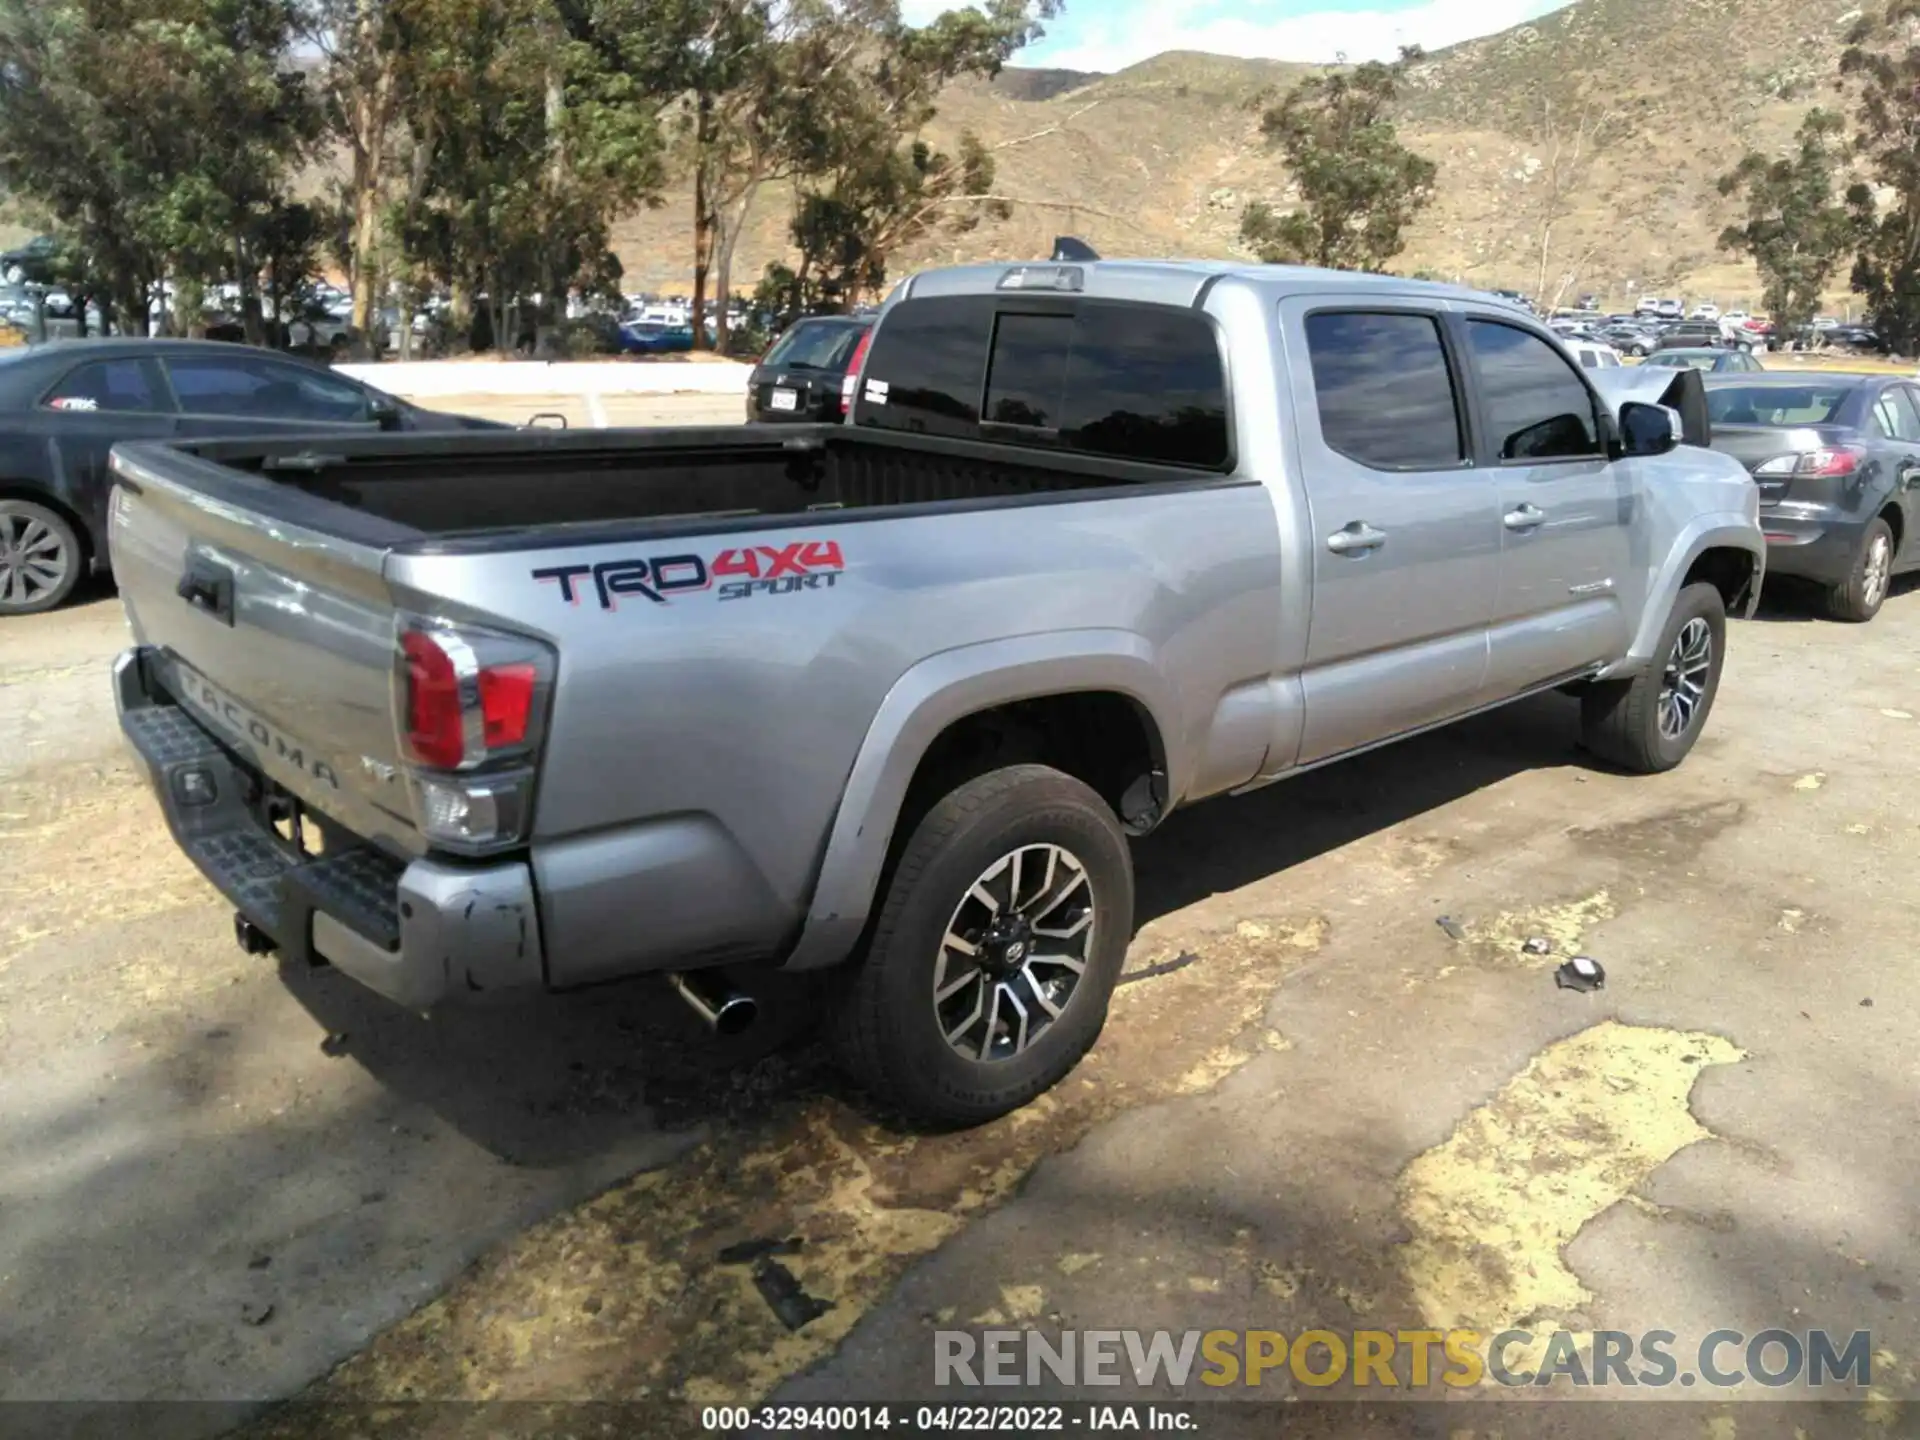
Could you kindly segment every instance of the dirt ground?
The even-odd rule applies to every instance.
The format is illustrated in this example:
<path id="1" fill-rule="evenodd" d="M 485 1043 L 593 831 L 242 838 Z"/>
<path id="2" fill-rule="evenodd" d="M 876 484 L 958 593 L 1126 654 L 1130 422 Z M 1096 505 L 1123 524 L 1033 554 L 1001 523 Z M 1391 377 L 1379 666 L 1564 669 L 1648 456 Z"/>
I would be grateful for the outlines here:
<path id="1" fill-rule="evenodd" d="M 1348 1436 L 1915 1435 L 1920 1356 L 1920 1097 L 1912 937 L 1920 920 L 1920 589 L 1903 585 L 1870 627 L 1832 625 L 1785 596 L 1738 626 L 1710 730 L 1681 771 L 1647 780 L 1583 764 L 1571 700 L 1548 696 L 1244 798 L 1197 806 L 1136 847 L 1141 925 L 1107 1031 L 1081 1072 L 1020 1114 L 961 1137 L 914 1134 L 840 1083 L 776 995 L 765 1030 L 717 1048 L 653 985 L 604 990 L 516 1011 L 413 1018 L 326 972 L 283 973 L 232 944 L 229 911 L 178 856 L 120 749 L 104 669 L 125 636 L 111 593 L 0 630 L 0 1399 L 161 1398 L 236 1403 L 168 1413 L 171 1433 L 365 1434 L 364 1410 L 254 1411 L 267 1400 L 623 1400 L 623 1434 L 692 1435 L 703 1403 L 958 1398 L 931 1383 L 937 1327 L 1654 1329 L 1872 1331 L 1876 1394 L 1865 1407 L 1674 1405 L 1629 1428 L 1582 1404 L 1446 1423 L 1413 1406 L 1347 1406 L 1324 1431 Z M 787 1265 L 831 1310 L 789 1333 L 722 1247 L 747 1238 L 801 1237 Z M 553 1414 L 539 1407 L 409 1409 L 406 1434 L 548 1433 Z M 1552 968 L 1576 950 L 1605 963 L 1606 989 L 1588 996 L 1555 987 Z"/>

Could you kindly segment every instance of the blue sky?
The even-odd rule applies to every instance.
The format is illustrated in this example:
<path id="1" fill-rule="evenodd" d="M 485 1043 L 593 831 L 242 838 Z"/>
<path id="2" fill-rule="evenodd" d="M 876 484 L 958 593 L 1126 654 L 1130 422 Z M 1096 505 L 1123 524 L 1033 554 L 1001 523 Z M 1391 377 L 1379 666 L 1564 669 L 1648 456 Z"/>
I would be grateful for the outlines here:
<path id="1" fill-rule="evenodd" d="M 1194 50 L 1250 57 L 1326 62 L 1343 52 L 1350 59 L 1391 58 L 1400 43 L 1416 43 L 1430 50 L 1507 28 L 1559 7 L 1566 0 L 1066 0 L 1065 12 L 1049 25 L 1046 39 L 1019 55 L 1016 64 L 1111 72 L 1171 49 Z M 924 19 L 962 0 L 902 0 L 908 19 Z"/>

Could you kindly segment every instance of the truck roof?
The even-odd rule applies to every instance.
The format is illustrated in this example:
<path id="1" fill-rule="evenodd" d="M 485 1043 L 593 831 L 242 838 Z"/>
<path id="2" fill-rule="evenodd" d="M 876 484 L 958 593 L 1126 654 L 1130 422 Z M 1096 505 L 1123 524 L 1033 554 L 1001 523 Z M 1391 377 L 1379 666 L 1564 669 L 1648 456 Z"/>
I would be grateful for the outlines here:
<path id="1" fill-rule="evenodd" d="M 988 293 L 998 291 L 1011 271 L 1025 269 L 1035 271 L 1068 269 L 1082 272 L 1081 295 L 1183 306 L 1192 304 L 1206 286 L 1219 279 L 1235 279 L 1276 293 L 1355 292 L 1369 291 L 1484 303 L 1496 297 L 1466 287 L 1380 274 L 1289 265 L 1272 265 L 1224 260 L 1127 260 L 1080 262 L 1016 261 L 946 267 L 918 272 L 893 292 L 897 298 Z M 1048 294 L 1048 287 L 1035 284 L 1030 293 Z"/>

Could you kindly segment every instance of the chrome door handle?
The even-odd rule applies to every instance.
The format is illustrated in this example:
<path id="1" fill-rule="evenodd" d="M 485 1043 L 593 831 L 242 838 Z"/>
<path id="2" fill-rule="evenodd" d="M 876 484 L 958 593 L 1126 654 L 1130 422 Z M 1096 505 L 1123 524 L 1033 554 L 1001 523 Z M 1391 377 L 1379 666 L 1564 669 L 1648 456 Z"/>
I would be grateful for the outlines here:
<path id="1" fill-rule="evenodd" d="M 1326 543 L 1329 550 L 1338 554 L 1355 554 L 1369 552 L 1385 544 L 1387 535 L 1362 521 L 1354 521 L 1328 537 Z"/>
<path id="2" fill-rule="evenodd" d="M 1503 523 L 1509 530 L 1525 530 L 1537 527 L 1546 519 L 1546 512 L 1530 504 L 1524 504 L 1503 516 Z"/>

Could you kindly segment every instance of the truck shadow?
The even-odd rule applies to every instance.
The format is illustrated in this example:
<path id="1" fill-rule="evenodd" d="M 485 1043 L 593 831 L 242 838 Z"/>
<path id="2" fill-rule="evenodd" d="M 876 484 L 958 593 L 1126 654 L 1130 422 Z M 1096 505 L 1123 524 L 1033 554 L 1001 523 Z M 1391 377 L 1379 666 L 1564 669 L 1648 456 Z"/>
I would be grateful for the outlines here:
<path id="1" fill-rule="evenodd" d="M 1222 798 L 1176 814 L 1135 849 L 1137 924 L 1142 925 L 1193 903 L 1276 874 L 1531 769 L 1593 763 L 1577 749 L 1579 704 L 1569 697 L 1549 693 L 1299 776 L 1238 799 Z"/>
<path id="2" fill-rule="evenodd" d="M 638 980 L 492 1010 L 464 1008 L 426 1018 L 401 1010 L 328 969 L 282 964 L 282 982 L 345 1052 L 399 1099 L 421 1104 L 507 1163 L 537 1168 L 588 1164 L 600 1172 L 643 1136 L 712 1125 L 737 1132 L 809 1097 L 828 1095 L 886 1123 L 884 1098 L 859 1097 L 839 1078 L 817 1038 L 821 985 L 819 978 L 773 975 L 754 978 L 761 1019 L 744 1036 L 716 1040 L 658 980 Z M 1233 801 L 1182 811 L 1136 848 L 1138 925 L 1197 901 L 1269 877 L 1529 769 L 1578 763 L 1576 703 L 1550 694 L 1409 740 Z"/>
<path id="3" fill-rule="evenodd" d="M 1790 576 L 1768 577 L 1753 620 L 1771 623 L 1819 623 L 1848 629 L 1846 622 L 1836 621 L 1827 615 L 1821 587 L 1817 583 Z M 1897 606 L 1920 591 L 1920 571 L 1892 578 L 1885 606 Z"/>

